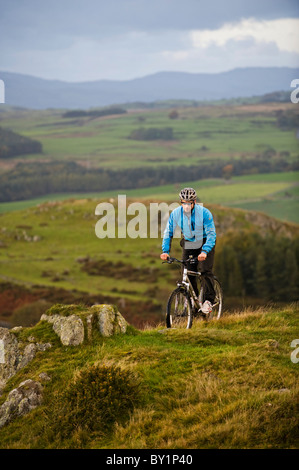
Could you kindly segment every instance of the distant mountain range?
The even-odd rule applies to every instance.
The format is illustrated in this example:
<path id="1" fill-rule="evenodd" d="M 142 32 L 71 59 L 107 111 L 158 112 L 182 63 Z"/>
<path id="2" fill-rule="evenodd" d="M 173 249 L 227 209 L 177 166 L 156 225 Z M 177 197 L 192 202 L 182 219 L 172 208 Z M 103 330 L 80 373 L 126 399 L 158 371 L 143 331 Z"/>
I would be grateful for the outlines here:
<path id="1" fill-rule="evenodd" d="M 35 109 L 58 108 L 67 109 L 81 109 L 140 101 L 147 103 L 161 100 L 184 99 L 201 101 L 256 96 L 277 91 L 292 91 L 290 84 L 292 80 L 299 77 L 299 69 L 283 67 L 258 67 L 254 68 L 239 68 L 226 72 L 210 74 L 206 73 L 162 72 L 140 78 L 125 81 L 107 80 L 74 83 L 57 80 L 49 80 L 16 73 L 0 72 L 0 79 L 4 81 L 5 89 L 5 104 L 13 106 Z"/>

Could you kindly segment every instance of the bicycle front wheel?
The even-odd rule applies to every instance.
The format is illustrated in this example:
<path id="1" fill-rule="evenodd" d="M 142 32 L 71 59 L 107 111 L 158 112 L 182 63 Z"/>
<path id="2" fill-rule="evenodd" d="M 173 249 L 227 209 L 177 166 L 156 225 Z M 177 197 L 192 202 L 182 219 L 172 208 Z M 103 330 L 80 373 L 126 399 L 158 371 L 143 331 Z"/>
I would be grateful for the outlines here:
<path id="1" fill-rule="evenodd" d="M 183 328 L 187 329 L 192 327 L 192 311 L 191 304 L 189 296 L 183 288 L 179 287 L 174 290 L 170 296 L 167 304 L 166 321 L 167 328 Z"/>

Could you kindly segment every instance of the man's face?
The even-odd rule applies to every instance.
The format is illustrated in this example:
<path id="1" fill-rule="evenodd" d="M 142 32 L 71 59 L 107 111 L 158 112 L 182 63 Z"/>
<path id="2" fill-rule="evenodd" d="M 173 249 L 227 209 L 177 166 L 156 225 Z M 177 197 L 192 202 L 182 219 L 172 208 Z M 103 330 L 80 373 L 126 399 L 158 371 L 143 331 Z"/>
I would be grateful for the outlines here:
<path id="1" fill-rule="evenodd" d="M 194 206 L 194 202 L 186 201 L 182 200 L 181 202 L 184 212 L 188 214 L 189 212 L 190 214 Z"/>

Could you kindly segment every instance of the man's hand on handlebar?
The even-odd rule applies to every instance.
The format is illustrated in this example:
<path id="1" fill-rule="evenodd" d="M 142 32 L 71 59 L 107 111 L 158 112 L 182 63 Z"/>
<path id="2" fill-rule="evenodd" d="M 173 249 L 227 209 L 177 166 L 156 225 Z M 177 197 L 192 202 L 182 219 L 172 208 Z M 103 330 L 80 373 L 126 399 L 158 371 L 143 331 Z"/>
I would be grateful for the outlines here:
<path id="1" fill-rule="evenodd" d="M 198 261 L 203 261 L 207 258 L 207 254 L 205 252 L 201 252 L 198 256 Z"/>
<path id="2" fill-rule="evenodd" d="M 163 254 L 160 254 L 160 258 L 165 261 L 169 258 L 169 254 L 165 253 L 161 253 Z"/>

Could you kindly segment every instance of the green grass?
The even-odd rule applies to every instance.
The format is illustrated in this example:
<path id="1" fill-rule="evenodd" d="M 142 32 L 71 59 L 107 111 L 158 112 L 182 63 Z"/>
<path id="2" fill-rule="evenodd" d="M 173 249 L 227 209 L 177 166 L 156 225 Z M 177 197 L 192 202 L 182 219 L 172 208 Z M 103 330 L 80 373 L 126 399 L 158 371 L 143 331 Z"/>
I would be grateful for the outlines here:
<path id="1" fill-rule="evenodd" d="M 266 198 L 260 201 L 252 202 L 240 202 L 236 204 L 231 204 L 231 207 L 235 207 L 242 208 L 246 210 L 262 212 L 270 216 L 283 221 L 290 221 L 299 224 L 299 207 L 298 196 L 297 199 L 289 200 L 288 198 L 282 199 L 275 198 L 271 199 Z"/>
<path id="2" fill-rule="evenodd" d="M 298 386 L 297 373 L 298 365 L 291 361 L 291 343 L 298 333 L 298 306 L 294 305 L 281 309 L 274 308 L 240 312 L 209 323 L 197 321 L 190 330 L 165 330 L 163 326 L 145 330 L 130 330 L 128 334 L 105 338 L 94 336 L 92 344 L 88 343 L 78 347 L 65 347 L 61 345 L 49 324 L 41 323 L 32 328 L 27 328 L 18 333 L 23 343 L 28 336 L 33 336 L 40 342 L 50 341 L 54 347 L 43 353 L 38 353 L 34 360 L 9 381 L 0 402 L 4 401 L 8 393 L 22 381 L 29 378 L 39 381 L 39 373 L 44 372 L 50 375 L 52 380 L 44 384 L 44 400 L 42 405 L 27 415 L 14 421 L 0 429 L 1 449 L 32 448 L 153 449 L 256 448 L 298 448 L 298 435 L 296 431 L 298 420 Z M 104 435 L 98 431 L 87 432 L 77 427 L 65 437 L 51 429 L 48 417 L 51 409 L 64 406 L 63 393 L 77 374 L 93 364 L 116 366 L 137 376 L 141 383 L 141 396 L 133 403 L 134 407 L 129 418 L 122 422 L 116 421 L 112 430 Z"/>

